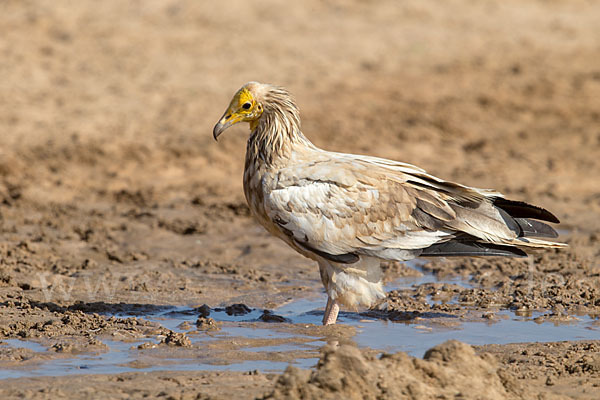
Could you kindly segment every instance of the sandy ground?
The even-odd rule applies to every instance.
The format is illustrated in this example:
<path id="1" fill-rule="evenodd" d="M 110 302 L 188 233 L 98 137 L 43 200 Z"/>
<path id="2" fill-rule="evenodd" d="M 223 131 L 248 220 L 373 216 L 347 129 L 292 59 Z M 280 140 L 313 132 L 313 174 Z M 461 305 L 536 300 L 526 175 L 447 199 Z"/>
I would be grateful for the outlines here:
<path id="1" fill-rule="evenodd" d="M 517 313 L 544 312 L 539 318 L 561 323 L 578 316 L 600 316 L 600 24 L 599 1 L 381 1 L 226 2 L 166 1 L 5 1 L 0 6 L 0 339 L 33 339 L 52 349 L 44 354 L 0 345 L 0 368 L 15 368 L 83 352 L 103 352 L 105 339 L 156 338 L 156 352 L 172 348 L 201 356 L 207 350 L 190 345 L 189 338 L 143 317 L 167 305 L 223 307 L 241 303 L 253 308 L 273 309 L 292 299 L 311 296 L 321 288 L 316 266 L 266 234 L 251 218 L 240 189 L 247 127 L 232 128 L 217 145 L 210 134 L 235 90 L 250 79 L 284 85 L 295 94 L 301 109 L 304 133 L 318 145 L 331 150 L 370 154 L 414 163 L 439 176 L 471 185 L 498 189 L 510 197 L 544 206 L 561 218 L 561 238 L 571 245 L 567 250 L 542 252 L 526 260 L 436 260 L 424 266 L 426 274 L 463 277 L 473 288 L 433 283 L 394 292 L 369 316 L 404 321 L 435 311 L 456 316 L 475 315 L 492 320 L 499 309 L 510 309 Z M 439 345 L 420 360 L 401 353 L 383 356 L 351 345 L 325 346 L 317 369 L 290 368 L 283 375 L 254 372 L 149 372 L 3 380 L 0 389 L 3 398 L 126 398 L 130 397 L 199 398 L 399 398 L 599 398 L 600 388 L 600 345 L 599 341 L 472 346 L 454 342 Z M 308 327 L 311 333 L 342 344 L 354 334 L 349 327 Z M 412 272 L 394 263 L 387 268 L 387 281 Z M 208 314 L 198 325 L 199 331 L 212 329 Z M 137 318 L 106 316 L 120 312 L 137 314 Z M 457 301 L 430 304 L 428 297 Z M 302 328 L 284 323 L 291 332 Z"/>

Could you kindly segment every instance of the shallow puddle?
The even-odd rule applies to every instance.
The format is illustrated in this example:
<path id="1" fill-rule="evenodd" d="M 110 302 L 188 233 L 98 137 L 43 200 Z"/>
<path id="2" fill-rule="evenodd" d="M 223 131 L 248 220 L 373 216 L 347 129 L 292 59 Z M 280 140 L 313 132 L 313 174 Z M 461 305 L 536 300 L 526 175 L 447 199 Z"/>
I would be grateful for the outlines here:
<path id="1" fill-rule="evenodd" d="M 220 331 L 196 331 L 198 311 L 187 307 L 174 307 L 143 317 L 176 332 L 185 332 L 191 341 L 192 347 L 153 346 L 141 350 L 138 345 L 159 343 L 156 337 L 127 342 L 98 337 L 109 348 L 106 352 L 91 354 L 62 355 L 58 358 L 44 346 L 36 342 L 14 339 L 2 341 L 1 347 L 26 348 L 34 352 L 49 355 L 28 366 L 0 370 L 0 379 L 36 376 L 54 376 L 76 374 L 103 373 L 110 374 L 135 371 L 188 370 L 281 371 L 291 364 L 305 369 L 316 365 L 321 347 L 332 341 L 320 326 L 326 296 L 322 295 L 311 299 L 300 299 L 281 306 L 270 314 L 286 318 L 286 323 L 262 322 L 263 309 L 242 309 L 239 316 L 220 308 L 211 310 L 209 317 L 220 323 Z M 492 320 L 486 320 L 479 311 L 477 319 L 441 314 L 422 315 L 403 322 L 393 322 L 358 313 L 341 312 L 338 323 L 354 329 L 347 338 L 360 346 L 386 352 L 404 351 L 414 356 L 422 357 L 426 349 L 450 339 L 456 339 L 473 345 L 596 339 L 600 338 L 600 327 L 595 319 L 586 316 L 574 317 L 567 323 L 538 322 L 534 320 L 540 313 L 524 317 L 509 311 L 496 311 Z M 389 288 L 404 288 L 431 282 L 469 285 L 461 281 L 438 281 L 432 275 L 415 278 L 403 278 L 394 282 Z M 118 318 L 131 315 L 117 314 Z"/>

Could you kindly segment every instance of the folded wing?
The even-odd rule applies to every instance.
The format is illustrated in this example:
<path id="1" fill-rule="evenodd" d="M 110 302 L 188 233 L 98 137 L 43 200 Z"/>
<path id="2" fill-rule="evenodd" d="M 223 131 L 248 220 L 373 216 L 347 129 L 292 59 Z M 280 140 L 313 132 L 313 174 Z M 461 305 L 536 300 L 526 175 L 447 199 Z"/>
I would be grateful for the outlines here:
<path id="1" fill-rule="evenodd" d="M 521 256 L 526 254 L 513 246 L 526 247 L 546 247 L 560 244 L 537 239 L 529 239 L 528 236 L 555 237 L 555 231 L 547 225 L 531 219 L 552 215 L 543 209 L 503 199 L 499 193 L 482 189 L 475 189 L 443 181 L 409 165 L 375 158 L 329 153 L 327 157 L 279 170 L 274 186 L 264 201 L 267 215 L 279 229 L 299 246 L 331 261 L 342 263 L 354 263 L 362 255 L 398 260 L 409 259 L 419 255 L 504 255 Z M 510 213 L 514 209 L 520 210 L 514 218 Z"/>

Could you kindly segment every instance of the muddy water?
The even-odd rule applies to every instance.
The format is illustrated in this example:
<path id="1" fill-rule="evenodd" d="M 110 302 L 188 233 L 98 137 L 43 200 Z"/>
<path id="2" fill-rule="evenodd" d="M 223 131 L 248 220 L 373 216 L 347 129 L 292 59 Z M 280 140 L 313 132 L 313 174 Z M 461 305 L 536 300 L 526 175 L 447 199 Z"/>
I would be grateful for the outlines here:
<path id="1" fill-rule="evenodd" d="M 215 322 L 217 329 L 205 331 L 196 329 L 199 310 L 187 307 L 171 307 L 143 317 L 172 331 L 183 334 L 190 339 L 189 344 L 181 347 L 161 346 L 156 338 L 133 339 L 129 341 L 115 340 L 109 337 L 99 337 L 107 350 L 95 353 L 73 354 L 60 358 L 42 356 L 33 364 L 0 371 L 0 379 L 41 376 L 59 376 L 75 374 L 101 374 L 126 372 L 171 370 L 177 371 L 212 370 L 247 371 L 257 370 L 267 372 L 281 371 L 291 364 L 301 368 L 310 368 L 316 364 L 320 349 L 328 343 L 336 343 L 340 337 L 332 337 L 319 326 L 325 299 L 323 293 L 290 302 L 268 313 L 260 309 L 251 309 L 241 306 L 236 309 L 218 308 L 210 310 L 210 316 Z M 573 317 L 560 323 L 541 322 L 539 312 L 522 317 L 508 310 L 497 310 L 490 319 L 489 314 L 474 310 L 461 315 L 438 313 L 423 313 L 416 317 L 393 322 L 370 313 L 341 312 L 339 319 L 341 326 L 348 331 L 340 340 L 348 340 L 362 347 L 390 353 L 401 351 L 420 358 L 426 350 L 449 339 L 455 339 L 475 345 L 540 341 L 544 342 L 595 339 L 600 338 L 600 327 L 595 319 L 588 316 Z M 390 284 L 388 288 L 406 289 L 432 283 L 450 284 L 471 287 L 467 282 L 456 279 L 440 281 L 429 275 L 414 278 L 402 278 Z M 38 355 L 51 351 L 40 342 L 8 339 L 1 344 L 10 348 L 24 348 Z M 277 322 L 264 322 L 264 315 L 268 315 Z M 116 317 L 132 317 L 126 313 L 118 313 Z"/>

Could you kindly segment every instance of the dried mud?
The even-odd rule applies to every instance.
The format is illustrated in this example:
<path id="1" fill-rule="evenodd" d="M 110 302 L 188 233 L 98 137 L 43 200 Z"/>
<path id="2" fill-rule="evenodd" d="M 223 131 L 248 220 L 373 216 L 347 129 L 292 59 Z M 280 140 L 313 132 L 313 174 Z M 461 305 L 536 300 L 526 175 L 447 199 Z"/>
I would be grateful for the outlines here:
<path id="1" fill-rule="evenodd" d="M 271 237 L 251 219 L 240 187 L 247 127 L 232 128 L 217 145 L 210 133 L 234 91 L 248 80 L 285 84 L 298 98 L 305 134 L 320 146 L 332 150 L 370 154 L 414 163 L 441 177 L 474 186 L 496 188 L 508 196 L 544 206 L 561 218 L 560 237 L 570 245 L 567 250 L 538 252 L 527 259 L 437 259 L 412 269 L 394 262 L 386 266 L 386 282 L 392 284 L 398 277 L 432 274 L 451 283 L 432 282 L 392 290 L 386 300 L 360 317 L 411 323 L 422 320 L 494 321 L 502 310 L 558 324 L 584 317 L 596 320 L 600 313 L 600 72 L 598 63 L 600 3 L 580 1 L 465 1 L 301 2 L 293 3 L 232 1 L 221 4 L 155 0 L 140 2 L 3 1 L 0 7 L 0 140 L 0 369 L 32 370 L 41 363 L 68 359 L 78 354 L 105 354 L 110 340 L 130 344 L 141 357 L 129 363 L 137 372 L 4 379 L 0 391 L 3 398 L 114 398 L 149 397 L 182 398 L 425 398 L 598 398 L 600 381 L 598 341 L 475 346 L 450 341 L 433 348 L 421 359 L 402 353 L 381 356 L 372 349 L 355 347 L 353 326 L 324 327 L 294 323 L 275 311 L 292 300 L 314 297 L 321 285 L 316 266 Z M 327 343 L 316 369 L 291 368 L 282 374 L 226 371 L 148 371 L 153 362 L 167 370 L 169 358 L 228 363 L 254 359 L 287 362 L 318 355 L 319 350 L 241 352 L 245 348 L 305 343 L 308 337 Z M 245 323 L 249 327 L 277 326 L 288 337 L 277 339 L 238 336 L 229 341 L 197 342 L 234 326 L 215 317 L 218 312 L 244 313 L 245 307 L 259 313 L 260 319 Z M 177 329 L 149 316 L 179 305 L 194 314 L 194 321 Z M 44 352 L 9 345 L 16 338 L 44 347 Z"/>

